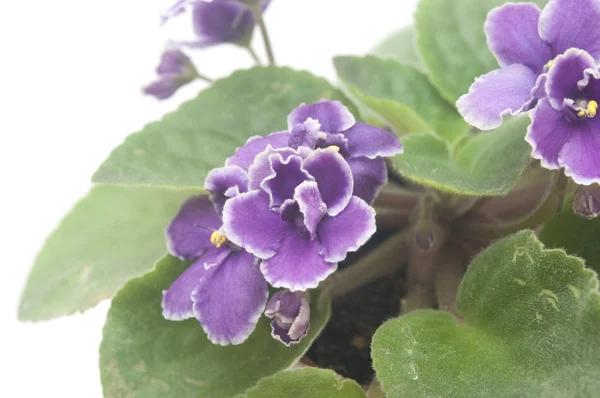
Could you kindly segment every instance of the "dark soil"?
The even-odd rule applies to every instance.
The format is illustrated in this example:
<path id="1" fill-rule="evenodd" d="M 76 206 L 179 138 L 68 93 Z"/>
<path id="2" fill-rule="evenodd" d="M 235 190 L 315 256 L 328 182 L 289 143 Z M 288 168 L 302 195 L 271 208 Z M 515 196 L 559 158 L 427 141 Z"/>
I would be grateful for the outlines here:
<path id="1" fill-rule="evenodd" d="M 332 315 L 325 328 L 306 354 L 305 362 L 318 367 L 332 369 L 342 376 L 353 379 L 363 385 L 369 385 L 374 375 L 370 354 L 370 345 L 373 334 L 382 323 L 391 318 L 398 316 L 400 309 L 400 300 L 403 296 L 405 291 L 405 271 L 400 271 L 390 277 L 381 278 L 351 293 L 332 302 Z M 345 263 L 350 264 L 379 244 L 390 235 L 390 231 L 382 231 L 377 233 L 365 247 L 347 259 Z M 348 265 L 341 263 L 340 269 Z"/>

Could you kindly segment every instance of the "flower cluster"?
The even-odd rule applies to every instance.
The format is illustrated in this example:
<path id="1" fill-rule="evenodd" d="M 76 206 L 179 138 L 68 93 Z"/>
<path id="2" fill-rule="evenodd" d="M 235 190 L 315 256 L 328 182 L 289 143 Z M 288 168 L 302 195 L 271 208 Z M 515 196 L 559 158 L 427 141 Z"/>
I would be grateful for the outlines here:
<path id="1" fill-rule="evenodd" d="M 600 125 L 596 117 L 600 95 L 600 70 L 596 62 L 600 57 L 600 30 L 594 29 L 600 18 L 600 0 L 550 0 L 542 12 L 534 3 L 508 3 L 490 12 L 485 25 L 488 44 L 502 68 L 491 72 L 477 79 L 467 94 L 458 100 L 457 106 L 466 121 L 483 130 L 493 129 L 501 125 L 503 116 L 516 114 L 533 109 L 531 115 L 532 121 L 526 139 L 533 148 L 532 156 L 540 161 L 545 168 L 554 169 L 565 168 L 565 174 L 579 184 L 587 185 L 600 182 Z"/>
<path id="2" fill-rule="evenodd" d="M 297 342 L 307 333 L 309 326 L 309 310 L 307 289 L 314 288 L 337 269 L 337 263 L 364 244 L 375 231 L 375 212 L 370 205 L 387 179 L 387 171 L 383 157 L 401 153 L 402 147 L 397 138 L 386 130 L 356 121 L 348 109 L 339 102 L 324 100 L 314 104 L 303 104 L 288 116 L 288 130 L 251 138 L 227 160 L 225 166 L 211 171 L 206 178 L 205 187 L 211 196 L 194 197 L 186 201 L 166 231 L 170 253 L 182 259 L 195 261 L 172 285 L 163 295 L 163 314 L 167 319 L 180 320 L 196 316 L 211 341 L 218 344 L 240 344 L 250 335 L 266 305 L 265 313 L 270 319 L 274 337 L 286 344 Z M 275 294 L 267 306 L 268 286 L 285 289 Z"/>

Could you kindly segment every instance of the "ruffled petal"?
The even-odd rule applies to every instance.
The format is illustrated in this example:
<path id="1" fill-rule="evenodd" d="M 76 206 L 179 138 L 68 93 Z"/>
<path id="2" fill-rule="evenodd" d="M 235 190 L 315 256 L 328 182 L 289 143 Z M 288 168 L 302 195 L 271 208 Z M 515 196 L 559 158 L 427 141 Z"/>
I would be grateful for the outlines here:
<path id="1" fill-rule="evenodd" d="M 551 45 L 554 55 L 561 54 L 571 48 L 576 48 L 584 50 L 591 54 L 594 59 L 600 58 L 600 31 L 597 27 L 600 16 L 600 3 L 596 0 L 551 0 L 545 7 L 541 15 L 539 23 L 539 34 L 542 39 Z"/>
<path id="2" fill-rule="evenodd" d="M 563 148 L 558 159 L 559 164 L 565 168 L 565 174 L 573 179 L 574 182 L 581 185 L 590 185 L 596 183 L 600 183 L 600 119 L 596 117 L 592 119 L 583 120 L 571 123 L 570 138 Z"/>
<path id="3" fill-rule="evenodd" d="M 318 121 L 321 125 L 321 131 L 329 133 L 342 133 L 354 125 L 356 121 L 351 112 L 339 101 L 322 100 L 321 102 L 310 104 L 303 104 L 291 112 L 288 118 L 288 130 L 292 130 L 294 126 L 305 122 L 310 118 Z"/>
<path id="4" fill-rule="evenodd" d="M 288 147 L 275 149 L 269 146 L 255 157 L 254 161 L 248 170 L 249 190 L 262 189 L 265 180 L 274 178 L 277 174 L 274 168 L 274 163 L 283 164 L 288 164 L 291 157 L 300 157 L 300 152 Z"/>
<path id="5" fill-rule="evenodd" d="M 282 291 L 275 294 L 270 300 L 265 311 L 265 315 L 273 320 L 271 323 L 273 337 L 288 346 L 291 344 L 297 343 L 307 334 L 310 323 L 310 308 L 308 300 L 305 293 L 299 292 Z"/>
<path id="6" fill-rule="evenodd" d="M 344 260 L 348 252 L 355 251 L 367 242 L 376 230 L 374 209 L 361 199 L 353 197 L 350 201 L 345 209 L 335 217 L 325 217 L 318 226 L 317 233 L 320 244 L 320 253 L 327 262 L 335 263 Z"/>
<path id="7" fill-rule="evenodd" d="M 491 130 L 501 125 L 503 116 L 515 115 L 528 108 L 532 101 L 532 92 L 535 88 L 538 75 L 527 67 L 519 64 L 514 64 L 507 67 L 493 71 L 476 79 L 468 93 L 459 98 L 457 105 L 459 112 L 468 123 L 482 130 Z"/>
<path id="8" fill-rule="evenodd" d="M 312 149 L 314 149 L 318 140 L 324 137 L 325 133 L 321 132 L 320 129 L 321 125 L 318 121 L 311 118 L 309 118 L 304 122 L 293 126 L 290 131 L 289 147 L 296 149 L 301 146 L 306 146 Z"/>
<path id="9" fill-rule="evenodd" d="M 327 206 L 327 213 L 333 216 L 337 214 L 344 209 L 352 195 L 353 187 L 352 173 L 348 164 L 341 155 L 332 149 L 319 149 L 312 152 L 304 161 L 304 167 L 314 178 L 316 182 L 323 201 Z"/>
<path id="10" fill-rule="evenodd" d="M 175 218 L 172 220 L 166 229 L 167 243 L 167 247 L 170 254 L 184 260 L 190 260 L 198 258 L 207 249 L 214 247 L 210 241 L 210 237 L 214 231 L 219 229 L 222 223 L 211 202 L 207 196 L 197 196 L 189 199 L 184 202 Z"/>
<path id="11" fill-rule="evenodd" d="M 572 49 L 557 57 L 554 65 L 547 74 L 547 80 L 546 87 L 550 104 L 557 110 L 562 110 L 565 99 L 576 99 L 582 95 L 582 91 L 589 82 L 589 73 L 598 75 L 597 68 L 594 60 L 589 54 L 582 50 Z M 586 80 L 586 71 L 588 72 Z"/>
<path id="12" fill-rule="evenodd" d="M 246 172 L 238 166 L 228 166 L 220 168 L 212 169 L 208 174 L 205 181 L 204 188 L 210 192 L 210 198 L 217 212 L 221 214 L 226 200 L 241 193 L 247 192 L 248 188 L 248 177 Z"/>
<path id="13" fill-rule="evenodd" d="M 532 146 L 532 157 L 540 160 L 542 166 L 547 169 L 555 169 L 560 168 L 558 160 L 561 151 L 566 142 L 570 139 L 571 131 L 573 124 L 566 119 L 564 111 L 556 111 L 550 104 L 547 98 L 540 101 L 537 106 L 531 114 L 532 122 L 528 129 L 525 139 Z"/>
<path id="14" fill-rule="evenodd" d="M 318 224 L 327 212 L 327 206 L 323 201 L 316 182 L 312 181 L 306 181 L 296 187 L 295 191 L 294 198 L 299 207 L 299 209 L 303 216 L 303 224 L 311 235 L 311 239 L 315 239 Z"/>
<path id="15" fill-rule="evenodd" d="M 398 138 L 393 134 L 388 131 L 378 127 L 361 122 L 357 122 L 354 126 L 347 130 L 344 134 L 348 141 L 348 150 L 350 158 L 364 156 L 373 159 L 377 157 L 386 157 L 395 155 L 403 152 L 402 146 Z"/>
<path id="16" fill-rule="evenodd" d="M 212 272 L 211 267 L 220 264 L 227 256 L 232 251 L 228 248 L 224 247 L 219 249 L 216 248 L 208 249 L 204 255 L 186 269 L 172 284 L 169 289 L 163 292 L 162 306 L 163 310 L 163 315 L 165 319 L 176 321 L 188 319 L 194 316 L 193 309 L 192 293 L 202 279 Z"/>
<path id="17" fill-rule="evenodd" d="M 301 236 L 295 231 L 291 231 L 286 234 L 283 244 L 275 256 L 261 262 L 261 270 L 266 279 L 273 287 L 280 288 L 280 287 L 289 289 L 293 291 L 304 290 L 317 287 L 319 282 L 323 280 L 337 269 L 337 264 L 330 263 L 326 262 L 318 252 L 319 249 L 317 240 L 311 241 L 308 236 Z"/>
<path id="18" fill-rule="evenodd" d="M 507 3 L 502 6 L 494 9 L 489 13 L 484 28 L 487 36 L 488 46 L 502 67 L 514 64 L 523 64 L 538 74 L 542 72 L 545 64 L 553 58 L 550 46 L 540 38 L 538 31 L 538 22 L 540 18 L 541 11 L 535 3 Z"/>
<path id="19" fill-rule="evenodd" d="M 291 230 L 295 232 L 294 224 L 282 220 L 278 212 L 269 210 L 269 198 L 267 194 L 261 191 L 253 191 L 234 197 L 226 202 L 223 213 L 223 225 L 222 229 L 228 240 L 260 258 L 264 259 L 272 257 L 282 245 L 282 241 L 287 232 Z"/>
<path id="20" fill-rule="evenodd" d="M 271 208 L 279 208 L 285 202 L 293 198 L 296 187 L 305 181 L 311 181 L 315 179 L 303 168 L 303 159 L 298 156 L 290 156 L 287 160 L 283 160 L 279 154 L 270 156 L 271 166 L 273 172 L 270 176 L 266 177 L 260 185 L 269 196 Z"/>
<path id="21" fill-rule="evenodd" d="M 383 158 L 370 159 L 365 157 L 358 157 L 347 160 L 352 173 L 354 184 L 353 195 L 365 200 L 367 203 L 372 204 L 377 196 L 380 189 L 386 184 L 388 177 L 388 172 Z"/>
<path id="22" fill-rule="evenodd" d="M 229 166 L 236 165 L 247 171 L 257 155 L 265 150 L 270 145 L 273 149 L 282 148 L 288 146 L 289 134 L 286 130 L 278 132 L 272 133 L 266 136 L 256 136 L 249 138 L 245 144 L 237 149 L 234 155 L 226 160 L 226 165 Z"/>
<path id="23" fill-rule="evenodd" d="M 217 267 L 211 275 L 200 282 L 192 294 L 194 314 L 201 324 L 211 342 L 222 345 L 235 344 L 240 344 L 246 340 L 253 331 L 264 308 L 268 297 L 268 285 L 251 255 L 243 251 L 231 253 L 222 264 Z"/>

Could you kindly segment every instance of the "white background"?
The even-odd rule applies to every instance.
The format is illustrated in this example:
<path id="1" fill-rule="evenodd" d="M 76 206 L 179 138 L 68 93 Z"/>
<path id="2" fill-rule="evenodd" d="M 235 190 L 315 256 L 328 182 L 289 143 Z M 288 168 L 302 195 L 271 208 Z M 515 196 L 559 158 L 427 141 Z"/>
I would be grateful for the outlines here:
<path id="1" fill-rule="evenodd" d="M 165 30 L 159 29 L 158 15 L 173 3 L 168 0 L 35 0 L 0 2 L 0 209 L 1 288 L 0 293 L 0 362 L 2 377 L 0 397 L 101 397 L 97 352 L 101 337 L 101 330 L 109 303 L 105 302 L 84 314 L 37 324 L 18 324 L 16 317 L 18 301 L 30 267 L 45 238 L 74 203 L 88 191 L 90 177 L 109 152 L 128 135 L 194 96 L 203 85 L 196 82 L 163 103 L 141 95 L 140 88 L 153 78 L 153 70 L 167 38 Z M 410 24 L 417 0 L 274 0 L 266 16 L 278 64 L 307 70 L 335 81 L 331 58 L 335 55 L 363 54 L 396 28 Z M 212 77 L 227 76 L 232 70 L 252 66 L 248 54 L 230 45 L 195 53 L 194 59 L 200 72 Z M 261 42 L 256 34 L 255 45 L 263 56 Z"/>

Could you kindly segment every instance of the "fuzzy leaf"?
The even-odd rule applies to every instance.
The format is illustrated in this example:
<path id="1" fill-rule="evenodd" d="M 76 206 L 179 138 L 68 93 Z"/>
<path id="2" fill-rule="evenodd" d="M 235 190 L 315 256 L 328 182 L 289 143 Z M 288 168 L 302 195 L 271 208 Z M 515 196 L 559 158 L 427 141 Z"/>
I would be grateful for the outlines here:
<path id="1" fill-rule="evenodd" d="M 413 27 L 407 27 L 397 31 L 385 39 L 374 48 L 371 52 L 374 55 L 384 58 L 392 58 L 398 60 L 404 64 L 412 66 L 419 70 L 424 71 L 425 67 L 417 46 L 415 31 Z"/>

